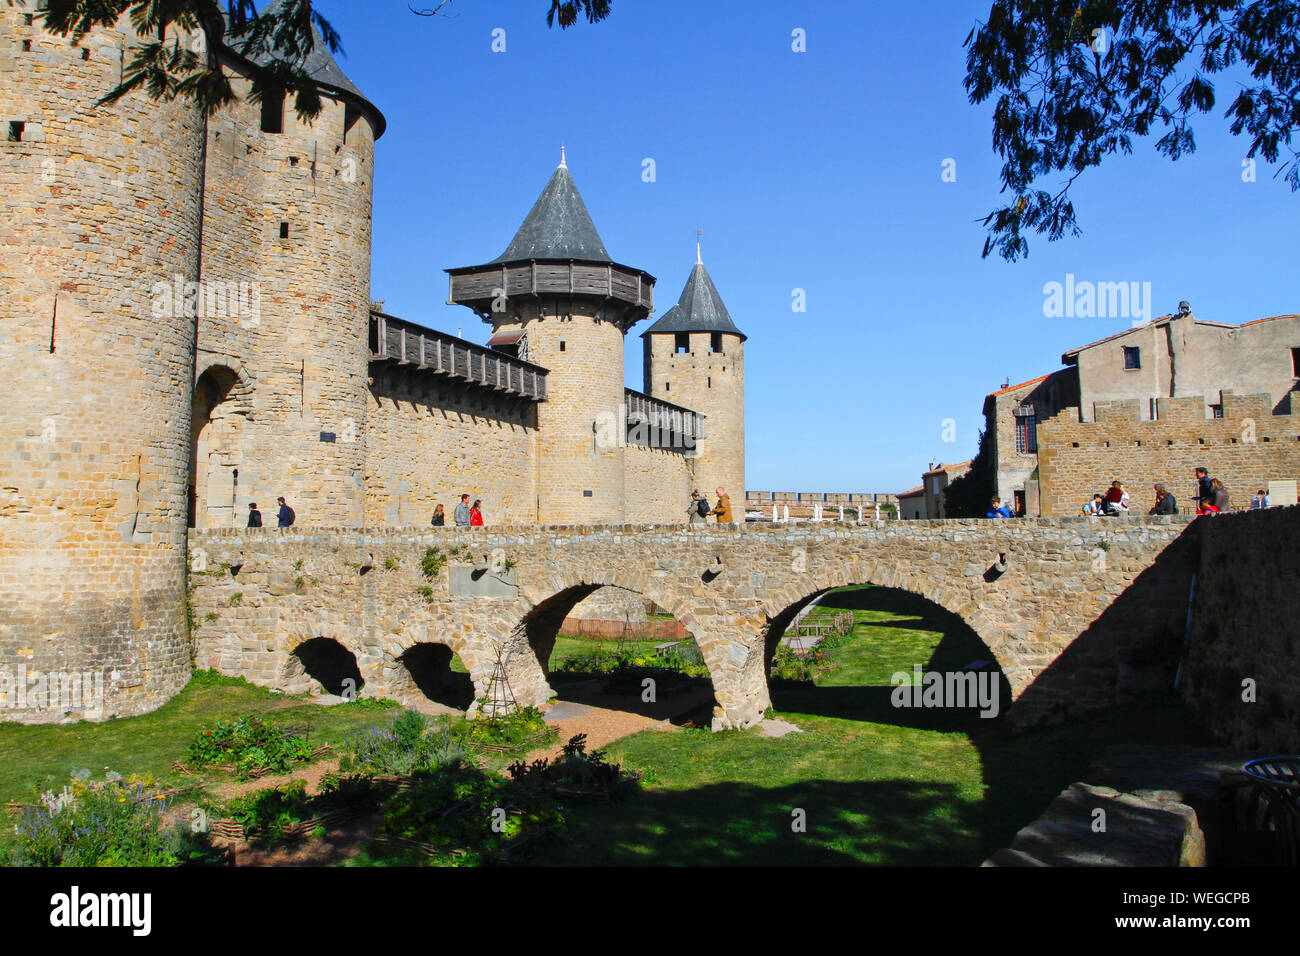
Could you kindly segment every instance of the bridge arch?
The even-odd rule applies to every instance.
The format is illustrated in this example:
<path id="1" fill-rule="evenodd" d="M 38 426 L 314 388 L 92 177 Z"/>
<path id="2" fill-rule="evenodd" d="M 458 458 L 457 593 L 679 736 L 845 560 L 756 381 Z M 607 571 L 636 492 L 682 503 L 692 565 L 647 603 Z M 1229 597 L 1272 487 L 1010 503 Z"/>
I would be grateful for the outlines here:
<path id="1" fill-rule="evenodd" d="M 905 591 L 919 596 L 952 614 L 970 628 L 985 646 L 1008 681 L 1014 696 L 1019 696 L 1027 681 L 1017 686 L 1015 661 L 1008 652 L 1005 640 L 985 610 L 962 599 L 956 590 L 944 586 L 941 577 L 932 572 L 895 564 L 878 564 L 869 568 L 849 566 L 806 576 L 818 583 L 812 585 L 803 580 L 789 580 L 766 596 L 764 603 L 768 619 L 764 632 L 764 667 L 766 672 L 781 637 L 799 611 L 816 598 L 836 588 L 871 585 Z"/>
<path id="2" fill-rule="evenodd" d="M 328 695 L 358 697 L 366 683 L 355 652 L 340 641 L 330 637 L 318 636 L 301 640 L 289 651 L 281 672 L 282 685 L 291 693 L 304 693 L 319 688 Z"/>

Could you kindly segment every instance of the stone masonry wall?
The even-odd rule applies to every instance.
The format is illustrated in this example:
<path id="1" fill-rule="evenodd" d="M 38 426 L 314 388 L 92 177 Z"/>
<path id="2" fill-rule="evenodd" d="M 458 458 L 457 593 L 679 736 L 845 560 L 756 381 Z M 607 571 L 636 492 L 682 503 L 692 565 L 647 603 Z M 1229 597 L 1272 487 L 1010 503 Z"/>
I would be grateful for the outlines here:
<path id="1" fill-rule="evenodd" d="M 690 495 L 695 467 L 695 460 L 679 452 L 632 445 L 624 449 L 626 472 L 625 480 L 626 510 L 628 523 L 640 524 L 684 525 L 687 519 L 686 508 Z"/>
<path id="2" fill-rule="evenodd" d="M 1202 548 L 1181 690 L 1186 700 L 1201 713 L 1205 723 L 1233 747 L 1258 749 L 1260 755 L 1300 752 L 1300 684 L 1294 679 L 1300 668 L 1300 568 L 1300 506 L 1207 518 L 1202 529 Z M 1253 682 L 1253 701 L 1244 700 L 1246 679 Z"/>
<path id="3" fill-rule="evenodd" d="M 123 52 L 143 42 L 124 16 L 115 29 L 95 29 L 76 42 L 46 33 L 35 2 L 0 5 L 0 222 L 0 360 L 7 376 L 0 420 L 0 718 L 33 722 L 139 714 L 159 706 L 188 681 L 190 662 L 183 599 L 190 402 L 195 321 L 177 313 L 153 314 L 150 287 L 156 275 L 196 277 L 199 236 L 202 120 L 187 101 L 157 102 L 140 93 L 100 107 L 95 101 L 118 84 Z M 15 682 L 38 680 L 53 675 L 60 692 L 39 700 Z M 69 679 L 102 683 L 102 700 L 77 688 Z"/>
<path id="4" fill-rule="evenodd" d="M 1003 670 L 1014 696 L 1016 720 L 1029 723 L 1112 704 L 1127 695 L 1168 689 L 1183 632 L 1196 526 L 1182 518 L 879 522 L 861 526 L 708 526 L 699 530 L 613 526 L 364 531 L 309 529 L 198 532 L 193 536 L 191 585 L 198 628 L 198 664 L 285 689 L 306 689 L 292 652 L 309 638 L 332 637 L 355 655 L 369 695 L 404 684 L 399 657 L 416 643 L 443 643 L 461 656 L 481 697 L 486 690 L 496 646 L 505 649 L 512 688 L 521 703 L 544 707 L 552 696 L 542 667 L 562 620 L 597 587 L 612 584 L 643 595 L 673 615 L 695 636 L 712 677 L 717 701 L 715 728 L 748 726 L 761 718 L 770 701 L 765 676 L 772 649 L 793 613 L 812 596 L 831 587 L 868 583 L 913 591 L 959 615 L 980 635 Z M 448 562 L 431 582 L 421 572 L 421 559 L 431 547 L 444 556 L 464 545 L 473 557 Z"/>
<path id="5" fill-rule="evenodd" d="M 1104 492 L 1114 478 L 1123 481 L 1132 496 L 1131 507 L 1145 512 L 1154 502 L 1153 483 L 1163 482 L 1175 496 L 1180 512 L 1194 511 L 1195 467 L 1203 465 L 1228 488 L 1233 508 L 1245 508 L 1258 488 L 1267 488 L 1269 479 L 1300 479 L 1300 420 L 1292 415 L 1273 415 L 1268 395 L 1238 396 L 1223 392 L 1223 419 L 1205 419 L 1203 396 L 1159 400 L 1157 421 L 1139 421 L 1137 400 L 1096 404 L 1097 422 L 1079 423 L 1077 409 L 1069 409 L 1039 425 L 1039 463 L 1043 516 L 1075 515 L 1095 492 Z"/>
<path id="6" fill-rule="evenodd" d="M 402 370 L 375 368 L 367 416 L 367 524 L 371 526 L 429 526 L 435 505 L 442 502 L 449 526 L 462 492 L 481 500 L 486 525 L 525 524 L 537 521 L 536 467 L 537 405 L 483 389 Z"/>

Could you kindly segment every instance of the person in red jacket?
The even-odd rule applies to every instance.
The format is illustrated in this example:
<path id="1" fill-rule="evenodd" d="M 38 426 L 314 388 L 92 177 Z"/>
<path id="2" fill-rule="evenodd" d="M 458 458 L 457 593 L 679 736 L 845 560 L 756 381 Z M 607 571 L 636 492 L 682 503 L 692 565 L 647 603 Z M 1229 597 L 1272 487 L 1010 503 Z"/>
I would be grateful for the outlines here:
<path id="1" fill-rule="evenodd" d="M 470 527 L 484 526 L 483 516 L 480 509 L 481 503 L 481 499 L 476 499 L 470 509 Z"/>

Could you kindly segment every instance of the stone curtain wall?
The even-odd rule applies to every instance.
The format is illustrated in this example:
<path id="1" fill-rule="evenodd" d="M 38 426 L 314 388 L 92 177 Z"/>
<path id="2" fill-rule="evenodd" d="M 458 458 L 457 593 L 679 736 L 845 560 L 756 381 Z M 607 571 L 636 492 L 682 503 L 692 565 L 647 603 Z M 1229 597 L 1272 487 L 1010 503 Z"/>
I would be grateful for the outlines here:
<path id="1" fill-rule="evenodd" d="M 686 507 L 690 499 L 695 461 L 682 453 L 633 445 L 624 449 L 626 473 L 624 485 L 626 500 L 625 505 L 628 522 L 634 524 L 652 524 L 685 525 L 687 520 Z M 736 513 L 733 503 L 733 514 L 738 518 L 743 517 Z M 717 497 L 710 494 L 711 503 Z"/>
<path id="2" fill-rule="evenodd" d="M 462 493 L 482 499 L 486 525 L 530 524 L 537 520 L 536 463 L 536 405 L 492 391 L 409 371 L 376 368 L 367 413 L 367 437 L 366 516 L 368 526 L 429 526 L 435 505 L 442 502 L 449 526 Z"/>
<path id="3" fill-rule="evenodd" d="M 1300 569 L 1300 506 L 1204 519 L 1202 549 L 1181 690 L 1186 700 L 1201 713 L 1207 725 L 1232 746 L 1265 752 L 1300 753 L 1300 644 Z M 1245 679 L 1254 681 L 1255 701 L 1243 701 Z"/>
<path id="4" fill-rule="evenodd" d="M 156 276 L 197 277 L 203 121 L 186 101 L 159 103 L 139 93 L 102 107 L 94 102 L 118 83 L 122 50 L 141 42 L 125 16 L 115 29 L 94 29 L 76 43 L 44 32 L 37 2 L 0 5 L 0 189 L 6 211 L 0 221 L 0 358 L 7 376 L 0 418 L 0 682 L 20 675 L 102 680 L 102 702 L 79 692 L 23 707 L 0 686 L 0 720 L 45 721 L 137 714 L 156 708 L 187 682 L 190 668 L 183 599 L 190 405 L 195 326 L 193 316 L 152 314 L 150 288 Z"/>
<path id="5" fill-rule="evenodd" d="M 1186 519 L 1060 519 L 936 521 L 807 527 L 708 527 L 698 531 L 646 527 L 489 528 L 474 531 L 351 532 L 341 529 L 200 532 L 192 539 L 192 600 L 197 621 L 198 665 L 288 690 L 305 690 L 306 680 L 291 656 L 297 646 L 314 637 L 332 637 L 355 655 L 369 695 L 407 686 L 399 656 L 421 642 L 443 643 L 461 656 L 481 697 L 487 690 L 496 646 L 506 650 L 512 688 L 521 704 L 543 705 L 553 696 L 542 668 L 561 621 L 600 585 L 614 585 L 642 594 L 673 615 L 694 635 L 709 668 L 717 696 L 714 729 L 747 726 L 760 719 L 769 704 L 765 668 L 776 639 L 795 608 L 826 588 L 868 582 L 916 592 L 962 617 L 988 645 L 1017 699 L 1014 718 L 1025 724 L 1114 703 L 1125 694 L 1171 687 L 1195 554 Z M 446 553 L 465 544 L 474 560 L 452 562 L 430 583 L 421 575 L 420 560 L 430 546 Z M 991 571 L 1002 555 L 1006 571 Z"/>
<path id="6" fill-rule="evenodd" d="M 1224 419 L 1205 419 L 1203 396 L 1159 400 L 1158 421 L 1139 421 L 1137 400 L 1096 404 L 1096 423 L 1079 423 L 1077 409 L 1069 409 L 1039 426 L 1039 465 L 1044 517 L 1076 515 L 1094 492 L 1104 492 L 1114 478 L 1124 482 L 1132 497 L 1131 507 L 1144 513 L 1154 502 L 1153 483 L 1163 482 L 1176 497 L 1180 512 L 1194 511 L 1195 467 L 1203 465 L 1228 488 L 1233 508 L 1246 508 L 1257 489 L 1267 489 L 1269 479 L 1300 479 L 1300 421 L 1294 415 L 1273 415 L 1268 395 L 1238 396 L 1223 392 Z"/>

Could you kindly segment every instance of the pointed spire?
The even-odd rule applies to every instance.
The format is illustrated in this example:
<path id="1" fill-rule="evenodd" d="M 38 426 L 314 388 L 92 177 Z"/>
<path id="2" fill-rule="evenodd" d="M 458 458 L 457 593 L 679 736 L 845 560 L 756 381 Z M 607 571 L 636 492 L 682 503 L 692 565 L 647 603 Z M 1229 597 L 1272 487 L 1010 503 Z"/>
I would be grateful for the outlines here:
<path id="1" fill-rule="evenodd" d="M 697 259 L 677 304 L 671 308 L 642 335 L 669 333 L 696 332 L 720 332 L 739 336 L 742 341 L 747 338 L 734 324 L 707 270 L 702 262 L 699 237 L 702 233 L 697 232 Z"/>
<path id="2" fill-rule="evenodd" d="M 533 259 L 570 259 L 604 263 L 612 261 L 601 240 L 567 166 L 563 145 L 561 161 L 505 252 L 493 262 L 506 262 Z"/>

